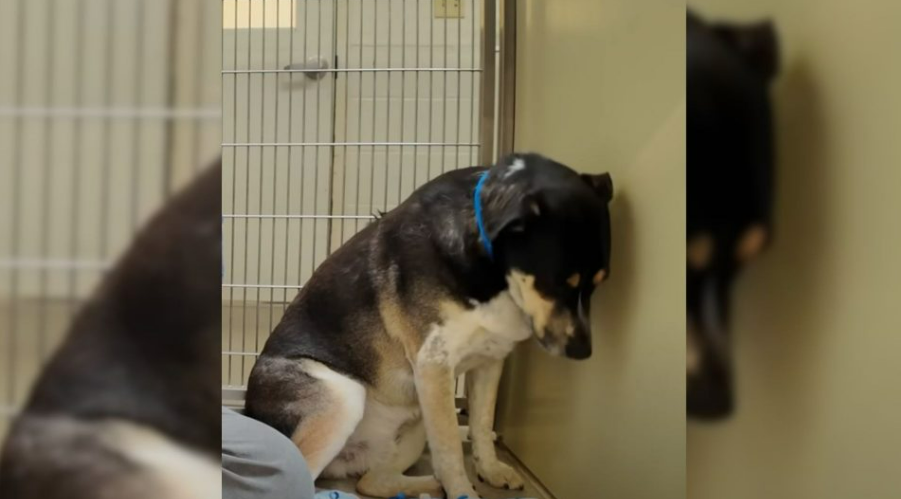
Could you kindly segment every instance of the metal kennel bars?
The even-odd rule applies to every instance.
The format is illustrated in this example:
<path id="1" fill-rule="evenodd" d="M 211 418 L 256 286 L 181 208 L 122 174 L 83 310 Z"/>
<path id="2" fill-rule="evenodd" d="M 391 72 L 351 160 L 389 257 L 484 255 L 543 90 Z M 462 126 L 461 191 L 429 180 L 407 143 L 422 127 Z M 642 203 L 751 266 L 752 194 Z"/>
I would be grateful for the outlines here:
<path id="1" fill-rule="evenodd" d="M 0 0 L 0 96 L 0 438 L 10 417 L 21 404 L 42 363 L 60 339 L 81 301 L 95 288 L 100 277 L 129 242 L 133 233 L 167 198 L 219 153 L 221 129 L 219 62 L 220 4 L 201 0 Z"/>
<path id="2" fill-rule="evenodd" d="M 223 292 L 222 379 L 226 393 L 242 391 L 256 357 L 290 301 L 322 260 L 372 220 L 377 212 L 390 210 L 426 181 L 452 169 L 491 162 L 495 155 L 497 71 L 498 4 L 494 1 L 462 0 L 224 0 L 222 45 L 223 131 Z M 511 97 L 500 101 L 509 107 Z"/>

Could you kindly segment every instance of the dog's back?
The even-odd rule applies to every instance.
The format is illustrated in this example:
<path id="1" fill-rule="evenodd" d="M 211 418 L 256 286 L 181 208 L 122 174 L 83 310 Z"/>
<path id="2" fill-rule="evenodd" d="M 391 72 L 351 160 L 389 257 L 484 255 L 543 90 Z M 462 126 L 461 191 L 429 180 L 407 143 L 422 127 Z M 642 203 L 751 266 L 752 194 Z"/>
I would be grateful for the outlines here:
<path id="1" fill-rule="evenodd" d="M 247 395 L 247 414 L 263 421 L 290 437 L 298 423 L 301 413 L 288 410 L 305 375 L 274 359 L 312 359 L 365 384 L 393 402 L 416 405 L 412 378 L 405 379 L 410 368 L 407 356 L 417 350 L 427 331 L 425 326 L 438 320 L 438 302 L 444 300 L 462 300 L 472 292 L 489 295 L 504 287 L 503 281 L 480 285 L 454 296 L 458 283 L 467 281 L 449 273 L 458 272 L 481 275 L 476 269 L 470 269 L 468 255 L 479 242 L 462 240 L 458 228 L 472 219 L 472 214 L 460 213 L 459 207 L 470 194 L 473 180 L 482 169 L 471 168 L 447 173 L 416 192 L 399 207 L 367 226 L 328 258 L 316 271 L 289 307 L 267 342 L 250 377 Z M 264 373 L 270 367 L 277 370 L 280 383 Z"/>
<path id="2" fill-rule="evenodd" d="M 216 497 L 219 489 L 218 459 L 220 446 L 219 360 L 218 356 L 220 255 L 220 168 L 217 164 L 176 197 L 140 232 L 130 248 L 75 319 L 64 342 L 43 371 L 23 411 L 12 426 L 0 460 L 0 497 L 7 499 L 43 498 Z"/>

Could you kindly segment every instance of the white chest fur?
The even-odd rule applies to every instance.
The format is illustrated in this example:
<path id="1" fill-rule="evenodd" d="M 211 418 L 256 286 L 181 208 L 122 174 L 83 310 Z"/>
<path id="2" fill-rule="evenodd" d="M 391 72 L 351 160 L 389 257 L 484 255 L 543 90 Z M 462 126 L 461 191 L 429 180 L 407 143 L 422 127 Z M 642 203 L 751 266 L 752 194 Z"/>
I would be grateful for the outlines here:
<path id="1" fill-rule="evenodd" d="M 425 341 L 420 356 L 452 366 L 458 375 L 487 361 L 504 359 L 517 343 L 529 338 L 532 333 L 528 318 L 512 299 L 509 293 L 505 292 L 486 303 L 467 309 L 457 306 L 449 306 L 445 308 L 443 322 L 433 327 Z"/>

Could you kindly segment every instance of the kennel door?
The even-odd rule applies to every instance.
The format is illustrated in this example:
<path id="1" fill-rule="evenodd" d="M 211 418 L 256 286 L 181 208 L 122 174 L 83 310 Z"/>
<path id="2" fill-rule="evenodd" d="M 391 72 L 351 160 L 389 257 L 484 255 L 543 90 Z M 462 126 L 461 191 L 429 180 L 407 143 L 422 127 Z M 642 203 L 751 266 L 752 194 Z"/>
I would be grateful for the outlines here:
<path id="1" fill-rule="evenodd" d="M 331 176 L 334 108 L 335 0 L 223 0 L 222 74 L 223 96 L 223 385 L 243 386 L 256 356 L 284 309 L 328 251 L 329 189 Z"/>
<path id="2" fill-rule="evenodd" d="M 459 9 L 448 13 L 429 0 L 224 0 L 223 7 L 223 329 L 223 385 L 243 389 L 255 358 L 286 307 L 323 259 L 369 223 L 378 212 L 388 211 L 404 200 L 415 188 L 446 171 L 479 163 L 482 117 L 483 4 L 477 1 L 459 2 Z"/>

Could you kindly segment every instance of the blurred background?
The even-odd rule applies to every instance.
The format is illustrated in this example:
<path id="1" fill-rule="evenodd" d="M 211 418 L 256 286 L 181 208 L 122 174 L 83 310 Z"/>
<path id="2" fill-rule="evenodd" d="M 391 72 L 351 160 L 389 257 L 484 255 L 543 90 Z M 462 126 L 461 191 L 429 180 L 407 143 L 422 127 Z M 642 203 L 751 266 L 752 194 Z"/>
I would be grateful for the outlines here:
<path id="1" fill-rule="evenodd" d="M 135 231 L 164 201 L 218 155 L 220 139 L 220 3 L 206 0 L 0 0 L 0 155 L 0 440 L 10 419 L 24 401 L 36 373 L 65 332 L 72 315 L 129 242 Z"/>
<path id="2" fill-rule="evenodd" d="M 896 358 L 901 348 L 901 260 L 901 233 L 897 216 L 901 211 L 901 147 L 897 138 L 901 125 L 901 68 L 899 64 L 901 3 L 879 0 L 848 2 L 837 0 L 690 0 L 689 6 L 711 21 L 755 21 L 769 17 L 775 24 L 781 44 L 781 69 L 773 88 L 776 135 L 776 200 L 772 245 L 742 271 L 732 298 L 732 334 L 736 368 L 736 414 L 717 424 L 689 423 L 687 433 L 688 496 L 701 499 L 901 497 L 901 387 L 901 365 Z"/>

